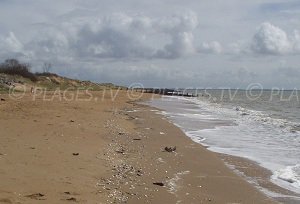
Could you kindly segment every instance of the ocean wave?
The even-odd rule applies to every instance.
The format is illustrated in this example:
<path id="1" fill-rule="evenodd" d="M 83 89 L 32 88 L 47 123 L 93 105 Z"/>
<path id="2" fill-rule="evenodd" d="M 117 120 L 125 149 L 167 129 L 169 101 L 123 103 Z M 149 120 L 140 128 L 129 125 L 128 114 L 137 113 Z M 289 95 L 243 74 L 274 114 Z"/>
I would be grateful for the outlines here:
<path id="1" fill-rule="evenodd" d="M 293 122 L 289 121 L 286 119 L 274 118 L 269 114 L 265 113 L 261 111 L 251 110 L 244 108 L 240 107 L 236 107 L 236 110 L 240 116 L 244 116 L 246 119 L 258 122 L 264 125 L 266 125 L 273 126 L 282 130 L 286 132 L 295 133 L 299 132 L 300 130 L 300 124 L 298 123 Z"/>
<path id="2" fill-rule="evenodd" d="M 294 166 L 288 166 L 285 168 L 281 169 L 277 171 L 276 170 L 273 176 L 273 179 L 277 179 L 282 180 L 289 183 L 291 186 L 300 190 L 300 164 L 298 164 Z"/>
<path id="3" fill-rule="evenodd" d="M 293 122 L 283 118 L 275 118 L 271 115 L 263 111 L 253 110 L 238 106 L 233 107 L 227 106 L 207 100 L 203 99 L 192 99 L 186 98 L 182 100 L 188 100 L 197 104 L 203 109 L 214 113 L 224 118 L 230 118 L 238 122 L 255 122 L 259 124 L 257 125 L 262 125 L 267 126 L 270 128 L 276 128 L 282 132 L 298 134 L 300 133 L 300 123 Z"/>

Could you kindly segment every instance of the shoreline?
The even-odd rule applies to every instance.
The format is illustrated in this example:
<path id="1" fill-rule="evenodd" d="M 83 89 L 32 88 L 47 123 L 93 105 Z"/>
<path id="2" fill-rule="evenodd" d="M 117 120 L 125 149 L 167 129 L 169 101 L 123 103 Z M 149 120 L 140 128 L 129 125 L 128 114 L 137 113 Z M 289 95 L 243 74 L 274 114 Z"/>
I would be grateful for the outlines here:
<path id="1" fill-rule="evenodd" d="M 265 194 L 275 199 L 280 202 L 289 203 L 293 204 L 300 202 L 300 194 L 282 186 L 278 184 L 272 180 L 271 176 L 273 176 L 273 172 L 270 170 L 262 166 L 255 161 L 241 156 L 232 155 L 212 150 L 210 148 L 207 144 L 203 144 L 202 141 L 195 140 L 187 133 L 185 131 L 182 126 L 175 123 L 173 124 L 182 130 L 188 138 L 206 148 L 210 151 L 218 154 L 220 158 L 224 161 L 227 166 L 240 176 L 246 180 L 254 186 Z M 208 126 L 206 127 L 199 124 L 199 130 L 212 129 L 214 128 Z M 162 117 L 166 117 L 168 118 L 167 114 L 161 113 Z M 172 122 L 172 117 L 168 119 Z M 223 126 L 218 124 L 217 126 Z M 166 107 L 167 111 L 169 109 Z M 166 110 L 162 110 L 163 112 Z"/>
<path id="2" fill-rule="evenodd" d="M 177 164 L 192 170 L 184 170 L 176 172 L 190 178 L 182 178 L 184 184 L 182 184 L 181 188 L 191 186 L 186 180 L 197 183 L 191 178 L 202 178 L 197 182 L 201 183 L 200 188 L 196 189 L 191 188 L 188 192 L 182 193 L 181 198 L 186 193 L 195 195 L 199 194 L 205 185 L 211 185 L 211 180 L 213 180 L 218 184 L 210 186 L 210 189 L 203 194 L 206 195 L 213 194 L 205 200 L 198 199 L 202 202 L 209 202 L 213 201 L 217 203 L 237 202 L 244 203 L 276 203 L 275 201 L 260 192 L 240 176 L 236 174 L 223 163 L 217 153 L 208 150 L 200 144 L 193 141 L 178 127 L 171 122 L 165 117 L 159 114 L 155 114 L 160 110 L 147 105 L 141 105 L 137 108 L 143 107 L 147 110 L 149 115 L 141 116 L 145 115 L 139 112 L 144 110 L 140 110 L 136 112 L 131 112 L 130 116 L 134 115 L 135 119 L 141 117 L 142 119 L 152 117 L 154 121 L 159 121 L 160 118 L 165 122 L 162 129 L 172 132 L 170 133 L 157 131 L 157 133 L 164 137 L 174 131 L 177 137 L 174 142 L 171 137 L 166 139 L 171 143 L 169 144 L 177 147 L 177 155 L 180 154 L 180 149 L 183 151 L 182 156 L 186 159 L 194 158 L 196 161 L 190 162 L 192 161 L 181 162 Z M 143 122 L 135 122 L 142 128 L 146 128 L 147 120 Z M 212 192 L 218 193 L 222 194 L 220 198 Z M 185 199 L 182 203 L 186 203 L 193 202 Z M 232 185 L 232 189 L 226 189 L 228 185 Z M 152 121 L 150 124 L 155 126 L 159 126 Z M 195 152 L 199 152 L 199 157 L 198 159 Z M 207 166 L 207 169 L 203 170 L 203 166 Z M 214 180 L 227 180 L 217 182 Z M 206 160 L 213 160 L 213 162 L 205 161 Z M 200 175 L 189 175 L 195 173 Z M 248 194 L 250 190 L 252 195 L 252 196 Z M 200 159 L 199 164 L 196 160 Z M 175 145 L 179 143 L 179 147 Z M 206 179 L 210 181 L 202 181 Z M 207 158 L 200 158 L 202 157 L 209 157 Z M 162 145 L 161 151 L 163 149 Z"/>
<path id="3" fill-rule="evenodd" d="M 215 152 L 211 150 L 207 150 L 218 155 L 219 158 L 224 162 L 227 167 L 240 177 L 244 179 L 254 187 L 265 195 L 269 197 L 274 199 L 279 202 L 283 202 L 289 204 L 295 204 L 299 202 L 299 197 L 300 195 L 295 192 L 291 191 L 276 184 L 271 181 L 271 176 L 273 175 L 271 171 L 261 166 L 256 162 L 249 159 L 237 156 L 221 153 Z M 185 134 L 183 130 L 182 130 L 183 134 L 189 139 L 197 144 L 201 145 L 202 148 L 208 149 L 208 146 L 205 146 L 200 143 L 193 141 L 189 136 Z M 161 117 L 166 119 L 168 118 L 161 113 Z M 181 128 L 169 121 L 176 127 L 180 129 Z M 153 107 L 150 104 L 149 107 Z M 160 111 L 165 111 L 161 110 L 157 109 Z"/>
<path id="4" fill-rule="evenodd" d="M 0 140 L 0 203 L 34 203 L 38 202 L 49 203 L 83 202 L 94 203 L 277 203 L 273 199 L 269 198 L 227 167 L 217 154 L 194 142 L 184 134 L 181 130 L 166 119 L 157 114 L 157 109 L 145 105 L 137 104 L 137 100 L 129 100 L 125 91 L 121 91 L 113 103 L 110 96 L 106 96 L 100 103 L 95 101 L 44 101 L 38 97 L 36 101 L 32 101 L 30 95 L 26 95 L 23 99 L 16 101 L 10 100 L 6 95 L 0 95 L 7 100 L 0 103 L 0 125 L 2 130 Z M 163 148 L 176 146 L 176 152 L 166 152 Z M 142 100 L 147 100 L 151 96 L 146 94 Z M 102 92 L 96 92 L 92 94 L 101 96 Z M 82 94 L 81 98 L 87 98 L 90 96 Z"/>

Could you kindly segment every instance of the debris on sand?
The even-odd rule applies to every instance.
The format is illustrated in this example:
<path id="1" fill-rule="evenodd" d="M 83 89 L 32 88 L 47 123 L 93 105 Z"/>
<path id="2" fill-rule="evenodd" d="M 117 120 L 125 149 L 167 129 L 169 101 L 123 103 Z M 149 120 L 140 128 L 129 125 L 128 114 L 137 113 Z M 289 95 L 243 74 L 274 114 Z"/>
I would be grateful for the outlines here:
<path id="1" fill-rule="evenodd" d="M 123 149 L 119 150 L 116 150 L 116 153 L 123 154 L 125 153 L 125 150 Z"/>
<path id="2" fill-rule="evenodd" d="M 76 202 L 78 200 L 76 198 L 72 197 L 65 200 L 69 201 L 73 201 Z"/>
<path id="3" fill-rule="evenodd" d="M 73 153 L 73 156 L 78 156 L 80 154 L 78 153 Z"/>
<path id="4" fill-rule="evenodd" d="M 137 176 L 142 176 L 143 174 L 144 173 L 140 170 L 137 170 Z"/>
<path id="5" fill-rule="evenodd" d="M 76 122 L 74 120 L 70 120 L 71 124 L 72 123 Z"/>
<path id="6" fill-rule="evenodd" d="M 1 98 L 1 101 L 7 101 L 5 99 Z"/>
<path id="7" fill-rule="evenodd" d="M 37 200 L 46 200 L 43 198 L 45 195 L 41 193 L 35 193 L 37 194 L 33 194 L 25 196 L 26 197 Z"/>
<path id="8" fill-rule="evenodd" d="M 166 147 L 163 149 L 167 152 L 175 152 L 176 150 L 176 146 L 174 147 Z"/>
<path id="9" fill-rule="evenodd" d="M 135 120 L 136 118 L 132 116 L 127 116 L 129 117 L 125 120 Z"/>
<path id="10" fill-rule="evenodd" d="M 159 182 L 155 182 L 152 184 L 160 186 L 162 186 L 163 188 L 164 184 L 165 183 Z"/>
<path id="11" fill-rule="evenodd" d="M 126 150 L 125 149 L 123 146 L 119 146 L 115 151 L 115 152 L 120 154 L 124 154 Z"/>

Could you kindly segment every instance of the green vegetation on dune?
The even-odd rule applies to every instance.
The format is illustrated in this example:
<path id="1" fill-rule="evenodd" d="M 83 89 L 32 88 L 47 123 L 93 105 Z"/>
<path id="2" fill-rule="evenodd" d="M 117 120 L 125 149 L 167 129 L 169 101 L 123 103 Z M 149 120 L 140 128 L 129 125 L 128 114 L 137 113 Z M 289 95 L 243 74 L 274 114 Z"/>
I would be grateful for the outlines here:
<path id="1" fill-rule="evenodd" d="M 7 92 L 11 86 L 24 85 L 30 87 L 32 86 L 41 88 L 47 90 L 54 90 L 61 89 L 59 90 L 74 89 L 74 90 L 81 89 L 88 89 L 92 91 L 97 91 L 107 89 L 116 89 L 120 88 L 124 89 L 127 87 L 122 87 L 109 83 L 96 83 L 88 81 L 84 81 L 66 78 L 50 72 L 49 71 L 51 64 L 45 64 L 45 68 L 43 73 L 34 73 L 30 72 L 30 66 L 27 64 L 23 64 L 18 61 L 14 59 L 10 59 L 1 64 L 0 65 L 0 92 Z"/>
<path id="2" fill-rule="evenodd" d="M 7 90 L 9 89 L 0 84 L 0 93 L 5 92 L 9 91 Z"/>

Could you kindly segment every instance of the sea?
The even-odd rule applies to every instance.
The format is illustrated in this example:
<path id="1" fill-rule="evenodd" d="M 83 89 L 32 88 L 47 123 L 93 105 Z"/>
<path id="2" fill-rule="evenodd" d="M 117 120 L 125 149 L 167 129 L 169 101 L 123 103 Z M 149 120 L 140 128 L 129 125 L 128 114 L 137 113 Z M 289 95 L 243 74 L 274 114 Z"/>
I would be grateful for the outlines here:
<path id="1" fill-rule="evenodd" d="M 208 90 L 193 90 L 191 91 L 199 97 L 164 96 L 150 100 L 149 105 L 160 109 L 162 114 L 184 131 L 186 135 L 196 142 L 208 147 L 209 150 L 220 153 L 246 158 L 256 162 L 261 166 L 272 172 L 271 181 L 277 185 L 296 193 L 300 193 L 300 90 L 242 90 L 234 89 L 216 90 L 210 89 Z"/>

